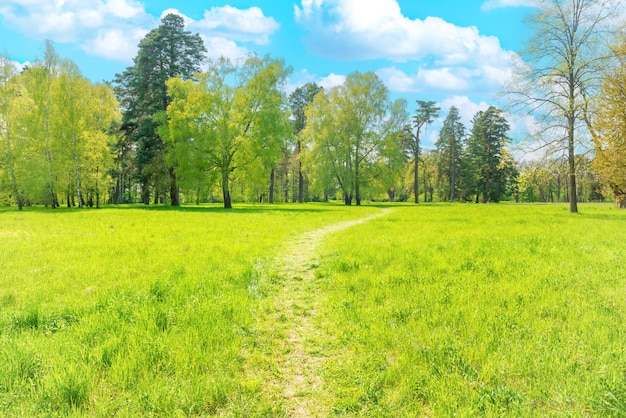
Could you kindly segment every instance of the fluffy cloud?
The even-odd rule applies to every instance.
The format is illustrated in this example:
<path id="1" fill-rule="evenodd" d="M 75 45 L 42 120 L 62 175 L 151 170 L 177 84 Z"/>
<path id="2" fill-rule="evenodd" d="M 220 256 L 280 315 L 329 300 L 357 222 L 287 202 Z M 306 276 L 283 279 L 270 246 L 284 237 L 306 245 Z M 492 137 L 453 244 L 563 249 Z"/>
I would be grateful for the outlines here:
<path id="1" fill-rule="evenodd" d="M 285 89 L 287 94 L 290 94 L 299 87 L 307 83 L 315 83 L 325 89 L 329 89 L 343 84 L 346 80 L 346 76 L 332 73 L 326 76 L 322 76 L 311 74 L 305 68 L 291 75 Z"/>
<path id="2" fill-rule="evenodd" d="M 535 7 L 537 2 L 536 0 L 488 0 L 482 5 L 481 10 L 486 11 L 502 8 L 515 7 Z"/>
<path id="3" fill-rule="evenodd" d="M 302 8 L 295 6 L 295 19 L 309 31 L 307 41 L 310 48 L 318 54 L 338 59 L 387 59 L 399 62 L 432 57 L 441 62 L 450 64 L 462 62 L 472 59 L 488 59 L 496 62 L 502 52 L 497 38 L 480 35 L 476 27 L 460 27 L 436 17 L 428 17 L 423 20 L 406 18 L 402 14 L 397 0 L 302 0 Z"/>
<path id="4" fill-rule="evenodd" d="M 48 39 L 61 43 L 75 43 L 89 54 L 122 61 L 130 62 L 136 54 L 138 43 L 149 30 L 157 26 L 159 22 L 157 18 L 148 14 L 140 2 L 133 0 L 3 0 L 0 6 L 0 16 L 26 34 L 35 38 Z M 237 43 L 248 42 L 263 45 L 268 43 L 272 34 L 278 29 L 279 25 L 273 18 L 264 16 L 263 11 L 257 7 L 242 10 L 229 6 L 223 6 L 205 11 L 203 19 L 196 21 L 173 9 L 165 10 L 163 16 L 171 12 L 181 15 L 184 19 L 188 29 L 201 34 L 213 58 L 218 55 L 236 59 L 248 54 L 248 50 Z"/>
<path id="5" fill-rule="evenodd" d="M 242 42 L 253 42 L 260 45 L 263 45 L 268 43 L 272 34 L 279 28 L 279 24 L 271 17 L 266 17 L 261 9 L 257 7 L 253 7 L 243 10 L 227 5 L 223 7 L 214 7 L 204 13 L 204 18 L 193 25 L 199 29 L 217 34 L 221 34 L 227 38 Z"/>
<path id="6" fill-rule="evenodd" d="M 378 72 L 392 90 L 402 92 L 420 92 L 434 89 L 460 92 L 475 88 L 498 88 L 510 75 L 515 53 L 502 49 L 497 37 L 481 35 L 476 27 L 459 27 L 437 17 L 428 17 L 424 19 L 410 19 L 403 16 L 397 0 L 302 0 L 300 7 L 295 6 L 295 19 L 309 31 L 306 40 L 308 47 L 313 53 L 337 60 L 389 60 L 403 65 L 404 69 L 394 67 L 382 69 Z M 413 71 L 407 72 L 406 67 L 414 67 Z"/>
<path id="7" fill-rule="evenodd" d="M 442 110 L 447 114 L 450 107 L 455 106 L 459 111 L 463 124 L 469 129 L 471 128 L 471 122 L 474 116 L 480 111 L 485 111 L 489 106 L 486 102 L 482 101 L 478 103 L 473 102 L 468 96 L 453 96 L 441 102 L 440 106 Z"/>

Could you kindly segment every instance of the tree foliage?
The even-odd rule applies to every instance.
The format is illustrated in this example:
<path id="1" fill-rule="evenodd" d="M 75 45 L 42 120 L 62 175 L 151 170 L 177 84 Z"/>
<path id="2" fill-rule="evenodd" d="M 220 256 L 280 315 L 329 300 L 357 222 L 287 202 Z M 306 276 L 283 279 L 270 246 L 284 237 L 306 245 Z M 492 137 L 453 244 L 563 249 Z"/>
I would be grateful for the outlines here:
<path id="1" fill-rule="evenodd" d="M 468 193 L 475 195 L 475 200 L 478 204 L 480 196 L 483 203 L 491 201 L 498 202 L 505 194 L 513 164 L 512 157 L 506 152 L 505 147 L 510 140 L 508 137 L 509 125 L 499 108 L 491 106 L 486 110 L 478 112 L 474 117 L 472 129 L 467 142 L 467 157 L 469 161 L 469 167 L 467 174 Z"/>
<path id="2" fill-rule="evenodd" d="M 250 57 L 240 68 L 224 58 L 211 64 L 208 72 L 199 74 L 193 79 L 184 80 L 178 76 L 167 82 L 171 103 L 167 110 L 167 130 L 162 130 L 169 138 L 172 152 L 171 157 L 178 173 L 187 179 L 208 181 L 211 174 L 216 173 L 220 180 L 225 209 L 232 207 L 230 182 L 234 171 L 261 170 L 280 157 L 280 151 L 286 138 L 291 134 L 284 104 L 284 98 L 280 88 L 289 72 L 282 61 Z"/>
<path id="3" fill-rule="evenodd" d="M 19 73 L 6 58 L 0 58 L 0 84 L 2 91 L 0 98 L 0 129 L 4 146 L 3 162 L 12 198 L 20 208 L 26 204 L 37 203 L 50 204 L 53 208 L 59 205 L 58 194 L 63 193 L 68 205 L 98 205 L 108 189 L 108 174 L 111 162 L 109 145 L 112 137 L 111 129 L 118 118 L 118 104 L 111 89 L 104 85 L 94 85 L 82 75 L 76 64 L 71 61 L 58 59 L 52 44 L 47 42 L 44 61 L 35 63 Z"/>
<path id="4" fill-rule="evenodd" d="M 626 208 L 626 113 L 624 105 L 626 101 L 626 43 L 622 42 L 615 49 L 619 60 L 616 66 L 607 71 L 598 101 L 598 115 L 596 123 L 597 132 L 595 136 L 596 156 L 594 163 L 594 168 L 608 185 L 615 199 L 619 203 L 621 208 Z"/>
<path id="5" fill-rule="evenodd" d="M 432 101 L 427 101 L 417 100 L 418 107 L 413 118 L 413 129 L 416 129 L 414 134 L 409 130 L 409 134 L 407 137 L 407 146 L 413 158 L 413 174 L 414 172 L 413 187 L 414 199 L 415 203 L 419 203 L 419 159 L 421 147 L 420 143 L 421 137 L 428 125 L 430 125 L 438 116 L 440 108 Z"/>
<path id="6" fill-rule="evenodd" d="M 453 202 L 456 200 L 459 193 L 459 185 L 461 177 L 463 154 L 466 133 L 458 108 L 452 105 L 444 122 L 437 141 L 435 145 L 438 153 L 438 178 L 441 185 L 440 190 L 440 196 L 445 200 Z"/>
<path id="7" fill-rule="evenodd" d="M 129 141 L 136 144 L 136 175 L 142 185 L 142 201 L 147 204 L 150 202 L 150 190 L 154 190 L 155 200 L 163 199 L 168 192 L 171 205 L 179 205 L 178 188 L 174 168 L 166 163 L 166 147 L 158 132 L 158 125 L 154 119 L 155 115 L 165 112 L 170 102 L 167 92 L 166 82 L 172 78 L 191 79 L 195 73 L 200 72 L 200 64 L 204 61 L 206 50 L 200 36 L 185 30 L 185 23 L 181 15 L 169 14 L 162 19 L 161 25 L 148 33 L 139 44 L 138 52 L 133 65 L 117 76 L 114 82 L 116 94 L 124 109 L 122 127 Z"/>
<path id="8" fill-rule="evenodd" d="M 354 200 L 357 206 L 361 204 L 363 188 L 373 179 L 375 165 L 383 140 L 394 133 L 399 133 L 407 120 L 403 120 L 405 113 L 401 107 L 390 102 L 388 90 L 375 73 L 354 73 L 347 77 L 343 85 L 318 93 L 313 101 L 306 109 L 307 124 L 303 132 L 307 142 L 313 144 L 312 157 L 317 175 L 324 179 L 324 188 L 328 188 L 331 178 L 335 180 L 341 191 L 346 205 L 351 205 Z"/>

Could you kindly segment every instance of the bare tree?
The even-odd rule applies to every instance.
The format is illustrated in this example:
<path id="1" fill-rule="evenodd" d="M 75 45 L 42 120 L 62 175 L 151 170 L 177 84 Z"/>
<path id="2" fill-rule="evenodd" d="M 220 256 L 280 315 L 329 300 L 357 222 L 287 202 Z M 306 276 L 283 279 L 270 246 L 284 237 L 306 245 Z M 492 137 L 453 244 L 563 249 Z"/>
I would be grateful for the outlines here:
<path id="1" fill-rule="evenodd" d="M 589 112 L 589 101 L 599 90 L 601 84 L 602 68 L 609 64 L 612 55 L 606 44 L 610 32 L 615 23 L 615 1 L 605 0 L 537 0 L 537 12 L 528 19 L 533 34 L 522 54 L 523 62 L 516 68 L 516 75 L 507 90 L 513 100 L 512 107 L 515 112 L 532 114 L 539 122 L 541 127 L 537 133 L 546 149 L 556 152 L 566 151 L 568 163 L 568 185 L 570 212 L 577 213 L 576 153 L 590 144 L 589 138 L 593 133 Z"/>

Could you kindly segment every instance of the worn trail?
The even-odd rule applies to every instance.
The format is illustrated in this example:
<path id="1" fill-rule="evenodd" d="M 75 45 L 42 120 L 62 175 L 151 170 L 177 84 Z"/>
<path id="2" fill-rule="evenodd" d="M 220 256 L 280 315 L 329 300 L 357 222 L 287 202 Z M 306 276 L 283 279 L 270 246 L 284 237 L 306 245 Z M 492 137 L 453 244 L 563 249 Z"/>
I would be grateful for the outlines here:
<path id="1" fill-rule="evenodd" d="M 379 213 L 359 219 L 340 222 L 301 235 L 288 242 L 277 260 L 277 274 L 282 278 L 280 290 L 274 294 L 268 302 L 272 308 L 269 320 L 282 337 L 280 354 L 277 360 L 278 370 L 274 377 L 267 384 L 280 394 L 280 399 L 289 417 L 312 417 L 329 415 L 328 406 L 320 403 L 320 399 L 327 397 L 321 395 L 324 389 L 320 371 L 324 356 L 321 349 L 324 337 L 316 325 L 316 319 L 319 302 L 319 284 L 314 275 L 314 270 L 319 262 L 319 248 L 327 235 L 373 220 L 387 214 L 390 209 L 384 209 Z"/>

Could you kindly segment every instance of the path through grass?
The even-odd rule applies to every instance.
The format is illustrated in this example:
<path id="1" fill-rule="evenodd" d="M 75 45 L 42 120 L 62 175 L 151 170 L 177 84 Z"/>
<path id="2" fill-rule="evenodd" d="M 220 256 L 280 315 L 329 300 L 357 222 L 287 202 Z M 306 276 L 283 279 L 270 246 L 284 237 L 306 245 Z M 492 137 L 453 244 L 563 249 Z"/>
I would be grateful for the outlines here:
<path id="1" fill-rule="evenodd" d="M 326 402 L 325 388 L 321 378 L 321 366 L 324 355 L 320 342 L 326 337 L 319 331 L 317 314 L 320 294 L 320 288 L 313 271 L 319 266 L 319 250 L 324 239 L 330 234 L 334 234 L 349 228 L 379 218 L 391 210 L 387 209 L 381 212 L 358 219 L 335 223 L 306 233 L 291 239 L 285 243 L 277 258 L 274 274 L 279 277 L 279 286 L 264 303 L 268 306 L 267 316 L 260 318 L 262 323 L 269 325 L 280 338 L 274 343 L 281 348 L 273 353 L 280 353 L 275 360 L 278 367 L 274 376 L 267 381 L 267 386 L 277 393 L 287 415 L 293 417 L 329 416 L 329 406 Z"/>

